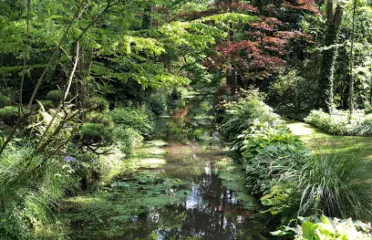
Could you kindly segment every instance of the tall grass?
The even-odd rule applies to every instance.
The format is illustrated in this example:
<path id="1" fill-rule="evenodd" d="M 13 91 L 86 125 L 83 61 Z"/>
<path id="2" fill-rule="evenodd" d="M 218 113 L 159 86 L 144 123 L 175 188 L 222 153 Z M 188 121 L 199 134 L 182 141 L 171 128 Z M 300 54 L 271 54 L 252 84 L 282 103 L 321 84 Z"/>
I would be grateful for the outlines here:
<path id="1" fill-rule="evenodd" d="M 64 196 L 65 190 L 71 186 L 76 181 L 71 175 L 71 170 L 68 165 L 63 160 L 55 159 L 49 159 L 45 165 L 44 156 L 34 154 L 32 146 L 26 146 L 24 147 L 12 147 L 7 149 L 0 157 L 0 201 L 1 205 L 0 212 L 0 236 L 7 236 L 8 239 L 29 239 L 30 229 L 35 229 L 45 223 L 49 222 L 52 215 L 51 209 L 56 205 L 58 200 Z"/>
<path id="2" fill-rule="evenodd" d="M 351 217 L 364 220 L 368 220 L 372 215 L 372 190 L 371 163 L 362 161 L 358 154 L 332 153 L 328 154 L 317 154 L 313 158 L 306 162 L 299 173 L 298 184 L 297 188 L 300 195 L 299 215 L 314 214 L 323 214 L 334 217 L 346 218 Z"/>

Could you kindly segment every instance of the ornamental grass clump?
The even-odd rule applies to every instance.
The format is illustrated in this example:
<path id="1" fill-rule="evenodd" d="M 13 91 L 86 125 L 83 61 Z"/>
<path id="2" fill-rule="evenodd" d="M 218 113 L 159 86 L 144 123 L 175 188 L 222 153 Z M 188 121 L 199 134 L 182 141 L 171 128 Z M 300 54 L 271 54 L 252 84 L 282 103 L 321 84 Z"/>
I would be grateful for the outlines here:
<path id="1" fill-rule="evenodd" d="M 316 155 L 305 163 L 300 171 L 297 179 L 292 179 L 297 182 L 297 192 L 299 193 L 300 199 L 298 214 L 302 216 L 308 214 L 324 214 L 328 216 L 344 218 L 352 217 L 357 219 L 368 220 L 372 214 L 372 178 L 371 176 L 372 164 L 361 160 L 357 154 L 332 153 L 330 154 L 322 154 Z"/>

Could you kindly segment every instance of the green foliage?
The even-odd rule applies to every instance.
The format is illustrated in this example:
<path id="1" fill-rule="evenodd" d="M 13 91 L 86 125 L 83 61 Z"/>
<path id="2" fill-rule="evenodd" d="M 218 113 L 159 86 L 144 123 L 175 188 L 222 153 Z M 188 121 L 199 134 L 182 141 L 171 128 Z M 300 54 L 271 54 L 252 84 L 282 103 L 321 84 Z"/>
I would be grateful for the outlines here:
<path id="1" fill-rule="evenodd" d="M 22 211 L 18 209 L 14 209 L 12 210 L 8 210 L 1 214 L 0 219 L 0 239 L 3 240 L 13 240 L 34 239 L 30 231 L 28 224 L 23 215 Z"/>
<path id="2" fill-rule="evenodd" d="M 296 177 L 289 180 L 297 182 L 297 190 L 301 197 L 300 198 L 299 214 L 318 214 L 323 213 L 329 216 L 345 218 L 351 216 L 360 219 L 368 219 L 372 213 L 372 187 L 370 183 L 371 179 L 370 172 L 372 166 L 370 162 L 365 162 L 359 159 L 357 154 L 352 154 L 332 153 L 327 155 L 325 154 L 316 155 L 308 161 L 304 162 L 303 166 L 296 176 L 295 172 L 291 173 Z"/>
<path id="3" fill-rule="evenodd" d="M 347 114 L 341 112 L 337 115 L 335 114 L 331 115 L 320 110 L 313 110 L 305 119 L 305 121 L 323 130 L 328 133 L 336 135 L 347 135 L 368 136 L 372 136 L 372 125 L 371 116 L 363 116 L 357 115 L 349 122 Z"/>
<path id="4" fill-rule="evenodd" d="M 267 141 L 264 146 L 258 151 L 254 157 L 252 157 L 252 149 L 249 150 L 249 153 L 243 152 L 244 162 L 246 167 L 247 181 L 247 186 L 252 194 L 260 196 L 267 194 L 269 192 L 272 181 L 281 179 L 287 174 L 289 169 L 299 169 L 303 163 L 310 155 L 309 151 L 302 146 L 302 144 L 295 140 L 291 143 L 277 141 L 269 143 Z"/>
<path id="5" fill-rule="evenodd" d="M 18 111 L 18 107 L 14 106 L 7 106 L 5 107 L 0 109 L 0 120 L 4 122 L 6 124 L 10 126 L 13 126 L 17 121 L 19 116 Z"/>
<path id="6" fill-rule="evenodd" d="M 298 205 L 296 205 L 296 199 L 293 197 L 296 196 L 295 188 L 293 182 L 288 184 L 276 184 L 271 186 L 269 193 L 268 193 L 260 198 L 261 203 L 266 209 L 260 213 L 264 213 L 268 212 L 272 215 L 276 215 L 280 214 L 282 217 L 282 221 L 287 222 L 288 219 L 291 219 L 294 214 L 297 210 Z"/>
<path id="7" fill-rule="evenodd" d="M 49 91 L 45 97 L 46 100 L 50 100 L 51 101 L 55 104 L 61 103 L 59 102 L 61 101 L 63 97 L 63 93 L 60 89 L 56 89 L 54 90 Z"/>
<path id="8" fill-rule="evenodd" d="M 113 137 L 113 127 L 107 126 L 101 123 L 96 123 L 86 122 L 88 123 L 84 123 L 80 129 L 80 134 L 85 144 L 89 144 L 107 142 L 111 142 Z"/>
<path id="9" fill-rule="evenodd" d="M 147 101 L 148 106 L 149 104 L 149 109 L 156 115 L 154 116 L 159 116 L 164 113 L 167 109 L 168 95 L 166 91 L 157 91 L 153 93 L 152 93 Z"/>
<path id="10" fill-rule="evenodd" d="M 302 145 L 298 137 L 294 136 L 287 128 L 282 125 L 274 126 L 270 126 L 266 123 L 262 123 L 256 122 L 252 128 L 244 133 L 240 135 L 240 139 L 242 139 L 242 147 L 239 149 L 242 151 L 244 159 L 248 160 L 254 157 L 261 152 L 264 148 L 269 146 L 272 144 L 280 143 L 285 144 L 292 144 L 296 146 L 300 146 Z"/>
<path id="11" fill-rule="evenodd" d="M 90 112 L 86 115 L 85 120 L 86 122 L 95 123 L 100 123 L 109 128 L 112 128 L 113 126 L 113 121 L 110 115 L 106 113 L 96 112 Z"/>
<path id="12" fill-rule="evenodd" d="M 101 97 L 93 97 L 89 99 L 88 104 L 88 108 L 92 110 L 93 111 L 99 112 L 103 113 L 108 111 L 109 106 L 108 102 L 105 98 Z"/>
<path id="13" fill-rule="evenodd" d="M 220 132 L 225 141 L 232 143 L 237 137 L 245 131 L 249 130 L 253 126 L 255 122 L 262 123 L 266 123 L 271 126 L 280 124 L 280 120 L 278 116 L 274 113 L 272 109 L 262 101 L 262 98 L 257 90 L 252 90 L 247 92 L 247 96 L 239 99 L 235 102 L 229 103 L 225 106 L 226 108 L 226 113 L 224 117 L 223 124 L 221 125 Z"/>
<path id="14" fill-rule="evenodd" d="M 39 101 L 42 106 L 46 109 L 48 109 L 56 107 L 56 103 L 50 100 L 43 100 Z"/>
<path id="15" fill-rule="evenodd" d="M 313 107 L 317 100 L 317 85 L 300 76 L 296 71 L 291 71 L 287 73 L 279 75 L 278 79 L 273 82 L 270 86 L 268 92 L 268 100 L 278 113 L 285 115 L 294 119 L 298 119 L 302 120 L 310 111 Z"/>
<path id="16" fill-rule="evenodd" d="M 35 229 L 51 220 L 51 208 L 55 205 L 58 200 L 64 196 L 66 190 L 70 188 L 76 180 L 71 174 L 72 170 L 69 164 L 60 159 L 49 159 L 48 164 L 45 164 L 45 157 L 35 154 L 32 146 L 28 146 L 18 147 L 20 146 L 7 149 L 0 157 L 0 183 L 2 186 L 0 190 L 1 215 L 0 230 L 0 234 L 8 239 L 32 239 L 31 233 L 31 229 Z"/>
<path id="17" fill-rule="evenodd" d="M 142 136 L 138 131 L 133 129 L 134 128 L 129 128 L 121 126 L 117 126 L 115 130 L 115 139 L 119 144 L 121 151 L 125 153 L 127 156 L 131 155 L 134 151 L 136 147 L 138 147 L 142 144 L 143 140 Z"/>
<path id="18" fill-rule="evenodd" d="M 151 117 L 148 113 L 141 109 L 137 109 L 129 107 L 118 107 L 114 109 L 113 109 L 110 114 L 111 114 L 113 121 L 117 124 L 119 124 L 127 128 L 132 128 L 137 131 L 141 133 L 141 135 L 146 136 L 150 135 L 153 132 L 154 128 L 154 123 Z"/>
<path id="19" fill-rule="evenodd" d="M 334 240 L 339 239 L 348 240 L 352 240 L 356 239 L 361 240 L 366 240 L 370 239 L 370 234 L 371 228 L 370 224 L 365 224 L 359 221 L 354 221 L 351 219 L 339 219 L 335 218 L 333 219 L 323 216 L 317 221 L 310 221 L 306 218 L 302 218 L 302 224 L 297 231 L 295 240 L 318 240 L 325 239 Z"/>
<path id="20" fill-rule="evenodd" d="M 1 94 L 0 95 L 0 106 L 1 108 L 6 106 L 10 106 L 11 104 L 11 99 L 8 97 Z"/>

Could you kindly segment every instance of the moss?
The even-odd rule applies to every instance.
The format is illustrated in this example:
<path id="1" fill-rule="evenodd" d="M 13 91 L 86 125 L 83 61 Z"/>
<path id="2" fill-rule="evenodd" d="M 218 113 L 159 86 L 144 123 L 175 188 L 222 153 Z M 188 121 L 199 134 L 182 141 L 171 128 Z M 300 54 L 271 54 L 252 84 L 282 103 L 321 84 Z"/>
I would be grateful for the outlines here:
<path id="1" fill-rule="evenodd" d="M 4 122 L 6 124 L 10 126 L 12 126 L 17 122 L 18 118 L 18 107 L 12 106 L 7 106 L 1 109 L 0 110 L 0 120 Z"/>
<path id="2" fill-rule="evenodd" d="M 10 106 L 11 104 L 11 99 L 8 97 L 0 94 L 0 107 Z"/>

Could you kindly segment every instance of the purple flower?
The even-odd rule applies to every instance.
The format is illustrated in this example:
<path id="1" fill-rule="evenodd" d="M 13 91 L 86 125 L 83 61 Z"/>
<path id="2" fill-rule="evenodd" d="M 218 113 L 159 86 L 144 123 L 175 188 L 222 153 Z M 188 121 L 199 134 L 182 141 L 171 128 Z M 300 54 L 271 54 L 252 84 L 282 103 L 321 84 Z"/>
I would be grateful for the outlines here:
<path id="1" fill-rule="evenodd" d="M 76 161 L 76 159 L 74 157 L 70 156 L 66 156 L 64 157 L 64 161 L 65 161 L 69 163 L 74 162 L 72 161 Z"/>

